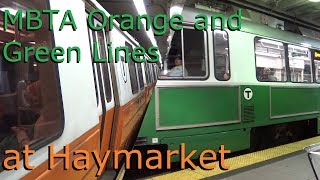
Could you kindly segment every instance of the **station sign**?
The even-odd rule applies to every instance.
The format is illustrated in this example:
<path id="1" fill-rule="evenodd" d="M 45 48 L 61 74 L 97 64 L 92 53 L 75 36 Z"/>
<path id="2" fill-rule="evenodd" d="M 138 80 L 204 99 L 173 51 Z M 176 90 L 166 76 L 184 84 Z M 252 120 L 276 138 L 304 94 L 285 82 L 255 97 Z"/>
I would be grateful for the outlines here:
<path id="1" fill-rule="evenodd" d="M 316 60 L 320 61 L 320 51 L 315 50 L 314 53 L 314 60 Z"/>

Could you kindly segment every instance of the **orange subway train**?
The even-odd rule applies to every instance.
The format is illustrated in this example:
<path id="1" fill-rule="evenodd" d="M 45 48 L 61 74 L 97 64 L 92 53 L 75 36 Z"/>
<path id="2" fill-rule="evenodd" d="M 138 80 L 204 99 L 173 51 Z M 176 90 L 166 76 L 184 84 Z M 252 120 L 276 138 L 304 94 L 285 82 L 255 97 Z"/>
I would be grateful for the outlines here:
<path id="1" fill-rule="evenodd" d="M 113 163 L 112 154 L 106 163 L 108 165 L 100 168 L 97 162 L 103 158 L 107 151 L 124 150 L 132 150 L 142 119 L 156 83 L 159 70 L 157 63 L 135 63 L 130 58 L 129 62 L 125 62 L 125 52 L 120 53 L 121 58 L 118 63 L 113 62 L 109 63 L 93 63 L 95 54 L 101 59 L 109 56 L 108 45 L 110 41 L 114 47 L 125 46 L 131 50 L 140 45 L 129 34 L 116 27 L 109 31 L 105 29 L 98 31 L 91 30 L 86 22 L 90 11 L 98 8 L 108 14 L 95 0 L 75 0 L 70 3 L 60 0 L 31 0 L 27 1 L 15 0 L 1 0 L 0 5 L 1 27 L 5 22 L 5 12 L 14 16 L 18 10 L 22 10 L 20 14 L 23 22 L 27 21 L 25 11 L 29 9 L 44 10 L 53 9 L 62 12 L 70 10 L 77 24 L 76 31 L 70 26 L 65 26 L 63 30 L 59 30 L 60 25 L 64 18 L 64 13 L 54 14 L 53 22 L 53 32 L 48 29 L 49 20 L 48 15 L 41 15 L 43 27 L 36 31 L 18 30 L 17 24 L 8 24 L 7 29 L 0 28 L 0 50 L 2 54 L 0 64 L 0 141 L 1 163 L 0 179 L 95 179 L 98 171 L 112 169 Z M 56 60 L 67 58 L 67 49 L 71 47 L 78 47 L 70 51 L 69 62 L 54 63 L 44 50 L 35 50 L 41 47 L 62 47 L 55 55 L 60 55 Z M 27 63 L 23 61 L 10 62 L 6 59 L 17 60 L 20 53 L 22 59 L 28 59 Z M 36 151 L 27 155 L 22 149 L 26 147 Z M 92 21 L 97 25 L 102 24 L 98 16 Z M 69 162 L 66 163 L 66 158 L 57 158 L 58 154 L 68 156 Z M 87 160 L 78 158 L 86 155 L 91 156 Z M 25 46 L 33 50 L 25 54 Z M 81 55 L 81 61 L 77 62 L 77 55 Z M 93 155 L 99 155 L 101 159 L 94 159 Z M 39 58 L 48 62 L 40 63 Z M 98 46 L 94 46 L 95 42 L 98 42 Z M 52 154 L 56 158 L 50 159 Z M 78 164 L 73 164 L 76 159 Z"/>

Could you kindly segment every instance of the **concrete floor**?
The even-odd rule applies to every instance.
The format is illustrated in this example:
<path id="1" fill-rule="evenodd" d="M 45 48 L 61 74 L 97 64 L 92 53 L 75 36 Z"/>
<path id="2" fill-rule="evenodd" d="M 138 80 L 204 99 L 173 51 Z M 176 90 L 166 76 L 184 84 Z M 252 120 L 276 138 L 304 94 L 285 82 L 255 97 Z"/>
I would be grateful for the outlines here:
<path id="1" fill-rule="evenodd" d="M 299 154 L 282 160 L 281 160 L 265 165 L 236 174 L 229 176 L 227 172 L 224 178 L 220 177 L 206 178 L 211 179 L 234 180 L 288 180 L 317 180 L 314 173 L 312 169 L 306 153 Z"/>

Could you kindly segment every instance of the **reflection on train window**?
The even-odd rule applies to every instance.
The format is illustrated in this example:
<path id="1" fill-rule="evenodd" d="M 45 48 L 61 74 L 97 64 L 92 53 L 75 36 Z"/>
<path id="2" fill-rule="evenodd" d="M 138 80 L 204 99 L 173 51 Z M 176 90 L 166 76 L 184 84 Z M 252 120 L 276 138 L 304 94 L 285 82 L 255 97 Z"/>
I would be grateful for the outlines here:
<path id="1" fill-rule="evenodd" d="M 107 102 L 111 102 L 112 98 L 112 94 L 111 83 L 109 71 L 109 65 L 108 63 L 104 63 L 102 64 L 101 65 L 103 74 L 103 78 L 106 97 Z M 98 40 L 99 46 L 98 53 L 99 51 L 99 57 L 105 59 L 107 58 L 106 44 L 105 39 L 106 39 L 104 35 L 105 34 L 104 29 L 100 31 L 97 31 Z"/>
<path id="2" fill-rule="evenodd" d="M 142 71 L 142 67 L 141 63 L 137 63 L 137 67 L 138 71 L 139 82 L 140 90 L 143 90 L 144 88 L 143 75 Z"/>
<path id="3" fill-rule="evenodd" d="M 185 79 L 192 78 L 202 78 L 207 76 L 207 61 L 205 53 L 206 53 L 205 48 L 205 32 L 201 31 L 196 31 L 198 30 L 184 28 L 182 31 L 176 31 L 171 41 L 169 52 L 166 60 L 164 64 L 164 70 L 161 74 L 161 78 L 187 78 Z"/>
<path id="4" fill-rule="evenodd" d="M 152 69 L 152 65 L 150 64 L 148 64 L 149 68 L 148 67 L 149 71 L 148 71 L 150 78 L 150 82 L 153 83 L 154 82 L 153 79 Z"/>
<path id="5" fill-rule="evenodd" d="M 311 56 L 310 49 L 306 48 L 292 45 L 288 45 L 289 64 L 290 68 L 291 81 L 294 82 L 300 82 L 311 83 L 312 81 Z"/>
<path id="6" fill-rule="evenodd" d="M 112 94 L 111 83 L 109 69 L 109 63 L 103 63 L 102 65 L 101 63 L 103 73 L 104 81 L 105 88 L 106 98 L 107 102 L 111 102 L 112 98 Z"/>
<path id="7" fill-rule="evenodd" d="M 6 158 L 3 152 L 8 149 L 17 150 L 21 152 L 22 148 L 26 145 L 31 145 L 36 149 L 40 148 L 40 141 L 43 146 L 46 142 L 51 141 L 56 137 L 61 134 L 63 128 L 63 124 L 61 115 L 60 96 L 58 92 L 58 80 L 57 65 L 50 60 L 46 63 L 36 63 L 34 55 L 30 55 L 28 59 L 31 59 L 29 63 L 20 62 L 18 63 L 8 63 L 0 56 L 0 153 L 0 163 Z M 44 25 L 42 29 L 35 31 L 25 31 L 27 30 L 18 31 L 15 26 L 10 26 L 10 30 L 4 31 L 1 27 L 0 32 L 1 41 L 0 46 L 0 53 L 3 54 L 4 46 L 6 42 L 17 41 L 23 43 L 21 48 L 13 47 L 9 49 L 9 54 L 12 58 L 17 56 L 11 54 L 15 51 L 21 51 L 25 46 L 34 47 L 45 46 L 52 47 L 52 34 L 46 29 L 47 25 Z M 31 9 L 36 9 L 41 11 L 47 9 L 47 1 L 39 1 L 31 3 L 29 1 L 13 0 L 1 0 L 0 7 L 0 16 L 3 16 L 3 10 L 7 9 L 14 15 L 16 10 L 20 9 L 24 10 Z M 41 16 L 42 21 L 46 24 L 49 23 L 47 16 Z M 0 17 L 0 23 L 3 24 L 3 17 Z M 25 17 L 22 19 L 25 21 Z"/>
<path id="8" fill-rule="evenodd" d="M 287 81 L 287 77 L 285 61 L 285 54 L 284 45 L 283 43 L 271 40 L 259 38 L 255 38 L 255 44 L 256 66 L 256 71 L 257 79 L 262 82 L 276 82 Z"/>
<path id="9" fill-rule="evenodd" d="M 215 57 L 214 55 L 215 75 L 216 79 L 222 81 L 226 81 L 230 79 L 230 68 L 229 49 L 229 44 L 228 35 L 226 31 L 215 30 L 214 33 L 214 51 Z"/>
<path id="10" fill-rule="evenodd" d="M 149 86 L 150 82 L 150 78 L 149 74 L 148 70 L 149 72 L 148 67 L 148 65 L 145 61 L 144 63 L 144 67 L 146 78 L 147 83 Z"/>
<path id="11" fill-rule="evenodd" d="M 92 66 L 94 81 L 95 88 L 96 98 L 97 106 L 99 106 L 99 97 L 98 86 L 98 82 L 96 74 L 96 65 L 92 59 Z M 89 27 L 88 25 L 87 30 L 88 28 L 88 33 L 89 39 L 91 50 L 91 57 L 93 57 L 93 40 L 91 39 L 96 39 L 94 31 L 92 31 Z"/>
<path id="12" fill-rule="evenodd" d="M 129 56 L 129 63 L 128 61 L 129 69 L 130 79 L 131 83 L 132 91 L 133 94 L 137 93 L 139 90 L 137 77 L 136 66 L 135 64 L 137 64 L 133 61 L 131 56 Z M 126 42 L 126 46 L 129 48 L 129 52 L 132 52 L 133 48 L 132 48 L 131 44 L 130 44 Z"/>
<path id="13" fill-rule="evenodd" d="M 153 81 L 154 83 L 157 79 L 157 76 L 155 71 L 155 67 L 156 66 L 152 65 L 152 71 L 153 77 Z"/>
<path id="14" fill-rule="evenodd" d="M 154 65 L 150 64 L 150 73 L 152 77 L 152 83 L 154 83 L 155 77 L 153 71 L 153 66 Z"/>

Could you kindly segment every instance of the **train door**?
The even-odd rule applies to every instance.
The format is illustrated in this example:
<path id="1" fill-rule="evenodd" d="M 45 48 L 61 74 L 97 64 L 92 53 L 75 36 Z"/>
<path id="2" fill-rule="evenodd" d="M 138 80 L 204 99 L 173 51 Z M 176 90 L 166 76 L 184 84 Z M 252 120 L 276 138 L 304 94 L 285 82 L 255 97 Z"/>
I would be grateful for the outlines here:
<path id="1" fill-rule="evenodd" d="M 113 127 L 112 138 L 112 150 L 127 149 L 131 149 L 136 137 L 136 131 L 140 122 L 143 112 L 145 103 L 144 92 L 144 83 L 143 79 L 142 68 L 143 68 L 141 64 L 134 63 L 134 62 L 129 55 L 128 63 L 125 63 L 122 61 L 114 66 L 117 71 L 115 72 L 117 75 L 117 93 L 120 95 L 117 97 L 116 104 L 115 119 Z M 132 52 L 133 48 L 133 44 L 129 43 L 128 39 L 120 32 L 116 31 L 113 31 L 112 37 L 118 37 L 113 42 L 115 46 L 124 46 L 128 47 L 128 52 Z"/>
<path id="2" fill-rule="evenodd" d="M 102 63 L 100 65 L 102 76 L 102 81 L 104 93 L 104 99 L 103 99 L 105 107 L 105 116 L 102 120 L 101 125 L 101 153 L 105 153 L 109 148 L 111 135 L 111 131 L 114 117 L 114 113 L 115 103 L 113 96 L 113 88 L 111 78 L 111 73 L 110 64 L 108 63 Z M 106 33 L 104 29 L 102 30 L 97 32 L 99 40 L 98 39 L 99 45 L 99 57 L 104 58 L 108 57 L 106 49 L 107 42 Z"/>
<path id="3" fill-rule="evenodd" d="M 100 121 L 100 146 L 101 154 L 103 154 L 109 149 L 112 125 L 114 117 L 114 113 L 115 103 L 112 88 L 113 90 L 111 78 L 110 63 L 93 63 L 93 70 L 95 75 L 96 89 L 97 99 L 97 103 L 99 111 Z M 99 58 L 107 58 L 107 35 L 105 30 L 103 29 L 99 31 L 93 31 L 89 29 L 89 34 L 90 38 L 92 55 L 95 55 L 94 49 L 95 50 Z M 94 23 L 97 27 L 102 24 L 96 19 L 94 19 Z"/>

